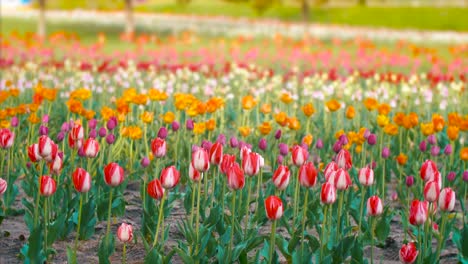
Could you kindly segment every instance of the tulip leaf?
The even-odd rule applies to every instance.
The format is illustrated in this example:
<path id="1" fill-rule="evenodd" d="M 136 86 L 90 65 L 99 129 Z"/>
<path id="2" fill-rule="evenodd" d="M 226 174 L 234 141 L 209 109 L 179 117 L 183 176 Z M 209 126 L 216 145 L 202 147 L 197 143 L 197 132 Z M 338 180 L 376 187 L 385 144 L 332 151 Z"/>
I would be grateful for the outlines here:
<path id="1" fill-rule="evenodd" d="M 351 263 L 364 263 L 363 252 L 364 244 L 358 239 L 357 238 L 351 250 Z"/>
<path id="2" fill-rule="evenodd" d="M 27 244 L 25 244 L 21 250 L 21 254 L 25 257 L 24 262 L 25 263 L 27 264 L 42 263 L 45 261 L 46 257 L 44 251 L 42 250 L 43 240 L 43 229 L 41 226 L 37 226 L 31 233 Z"/>
<path id="3" fill-rule="evenodd" d="M 69 246 L 67 246 L 67 251 L 66 249 L 67 257 L 67 262 L 71 264 L 76 264 L 77 262 L 77 258 L 75 253 L 71 247 Z"/>
<path id="4" fill-rule="evenodd" d="M 144 262 L 145 264 L 158 263 L 162 263 L 163 261 L 162 257 L 159 253 L 156 248 L 153 248 L 151 251 L 147 252 L 147 254 L 145 258 L 144 257 Z"/>
<path id="5" fill-rule="evenodd" d="M 460 251 L 459 258 L 463 263 L 462 259 L 463 260 L 468 261 L 468 224 L 465 224 L 463 229 L 453 231 L 453 240 L 454 242 L 457 246 L 459 253 Z"/>
<path id="6" fill-rule="evenodd" d="M 114 247 L 115 240 L 113 235 L 109 233 L 109 237 L 103 236 L 99 245 L 98 252 L 99 263 L 102 264 L 110 264 L 110 262 L 109 258 L 112 254 L 114 252 L 115 246 Z"/>

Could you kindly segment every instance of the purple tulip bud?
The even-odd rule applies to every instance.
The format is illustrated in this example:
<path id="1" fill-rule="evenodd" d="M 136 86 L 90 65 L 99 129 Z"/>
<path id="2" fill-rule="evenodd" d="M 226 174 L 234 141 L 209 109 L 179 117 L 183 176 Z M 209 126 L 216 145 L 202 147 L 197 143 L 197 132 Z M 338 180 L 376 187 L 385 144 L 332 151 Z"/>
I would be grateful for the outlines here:
<path id="1" fill-rule="evenodd" d="M 420 143 L 419 148 L 421 152 L 423 152 L 427 151 L 427 142 L 424 140 Z"/>
<path id="2" fill-rule="evenodd" d="M 117 125 L 117 119 L 115 117 L 111 117 L 107 122 L 106 126 L 109 131 L 112 131 Z"/>
<path id="3" fill-rule="evenodd" d="M 307 144 L 303 143 L 302 143 L 300 145 L 303 149 L 308 150 L 308 146 L 309 147 Z"/>
<path id="4" fill-rule="evenodd" d="M 217 139 L 216 142 L 217 142 L 224 146 L 226 143 L 226 136 L 223 134 L 219 134 Z"/>
<path id="5" fill-rule="evenodd" d="M 44 115 L 42 118 L 42 122 L 43 124 L 47 124 L 49 121 L 49 115 Z"/>
<path id="6" fill-rule="evenodd" d="M 197 151 L 200 147 L 196 145 L 192 145 L 192 152 L 193 152 Z"/>
<path id="7" fill-rule="evenodd" d="M 141 162 L 141 166 L 144 168 L 148 167 L 150 163 L 150 161 L 148 157 L 143 157 L 145 158 L 142 158 Z"/>
<path id="8" fill-rule="evenodd" d="M 173 121 L 171 124 L 171 129 L 172 127 L 173 132 L 177 132 L 179 130 L 180 126 L 180 125 L 177 121 Z"/>
<path id="9" fill-rule="evenodd" d="M 410 175 L 411 176 L 407 176 L 406 179 L 406 185 L 407 187 L 411 187 L 414 183 L 414 177 Z"/>
<path id="10" fill-rule="evenodd" d="M 56 139 L 58 143 L 59 142 L 62 142 L 65 137 L 65 133 L 62 131 L 60 131 L 57 135 Z"/>
<path id="11" fill-rule="evenodd" d="M 259 141 L 258 148 L 259 146 L 259 149 L 263 151 L 267 149 L 267 140 L 265 138 L 261 138 Z"/>
<path id="12" fill-rule="evenodd" d="M 377 165 L 376 161 L 373 161 L 369 164 L 370 168 L 375 169 Z"/>
<path id="13" fill-rule="evenodd" d="M 194 121 L 192 119 L 188 119 L 186 122 L 186 129 L 190 131 L 192 131 L 194 128 Z"/>
<path id="14" fill-rule="evenodd" d="M 447 180 L 450 182 L 454 181 L 456 177 L 456 173 L 454 171 L 450 171 L 452 172 L 449 172 L 447 176 Z"/>
<path id="15" fill-rule="evenodd" d="M 10 126 L 11 125 L 13 127 L 17 127 L 19 124 L 19 119 L 15 116 L 11 118 Z"/>
<path id="16" fill-rule="evenodd" d="M 367 138 L 371 135 L 371 131 L 369 129 L 365 129 L 364 136 L 365 139 L 369 139 Z"/>
<path id="17" fill-rule="evenodd" d="M 467 170 L 463 172 L 463 181 L 468 182 L 468 170 Z"/>
<path id="18" fill-rule="evenodd" d="M 230 144 L 231 148 L 236 148 L 238 145 L 238 141 L 236 137 L 231 137 L 230 140 Z"/>
<path id="19" fill-rule="evenodd" d="M 278 155 L 277 158 L 277 163 L 281 165 L 283 163 L 283 159 L 284 159 L 282 155 Z"/>
<path id="20" fill-rule="evenodd" d="M 339 138 L 339 140 L 342 146 L 343 145 L 347 145 L 349 141 L 346 135 L 344 134 L 342 134 Z"/>
<path id="21" fill-rule="evenodd" d="M 376 135 L 371 133 L 368 137 L 367 140 L 368 144 L 372 146 L 376 144 L 377 140 L 377 136 Z"/>
<path id="22" fill-rule="evenodd" d="M 39 129 L 39 133 L 41 136 L 46 135 L 48 135 L 48 127 L 44 126 L 45 125 L 41 125 Z"/>
<path id="23" fill-rule="evenodd" d="M 333 150 L 336 154 L 337 153 L 342 149 L 342 145 L 340 141 L 339 140 L 335 142 L 333 146 Z"/>
<path id="24" fill-rule="evenodd" d="M 208 152 L 210 151 L 212 144 L 210 141 L 204 140 L 203 139 L 201 146 L 203 148 Z"/>
<path id="25" fill-rule="evenodd" d="M 61 131 L 65 132 L 65 133 L 69 131 L 70 126 L 68 122 L 64 122 L 61 127 Z"/>
<path id="26" fill-rule="evenodd" d="M 431 155 L 434 156 L 438 156 L 440 152 L 440 148 L 436 145 L 434 145 L 432 146 L 430 152 L 431 150 Z"/>
<path id="27" fill-rule="evenodd" d="M 115 135 L 111 133 L 112 134 L 108 134 L 106 137 L 106 142 L 109 144 L 113 144 L 115 141 Z"/>
<path id="28" fill-rule="evenodd" d="M 433 135 L 429 135 L 427 138 L 428 143 L 432 145 L 436 144 L 437 140 L 435 135 L 431 134 Z"/>
<path id="29" fill-rule="evenodd" d="M 383 156 L 381 157 L 385 159 L 388 158 L 390 155 L 390 149 L 388 147 L 384 147 L 382 150 L 381 156 Z"/>
<path id="30" fill-rule="evenodd" d="M 279 149 L 280 155 L 285 156 L 288 154 L 288 145 L 284 143 L 279 143 Z"/>
<path id="31" fill-rule="evenodd" d="M 281 129 L 278 129 L 275 133 L 275 139 L 279 140 L 281 137 L 282 133 Z"/>
<path id="32" fill-rule="evenodd" d="M 89 133 L 89 138 L 91 138 L 95 139 L 97 136 L 97 132 L 93 127 Z"/>
<path id="33" fill-rule="evenodd" d="M 88 127 L 91 129 L 95 129 L 97 125 L 97 120 L 94 118 L 88 121 Z"/>
<path id="34" fill-rule="evenodd" d="M 107 135 L 107 131 L 105 127 L 101 127 L 98 132 L 98 135 L 101 137 L 105 137 Z"/>
<path id="35" fill-rule="evenodd" d="M 396 201 L 398 200 L 398 196 L 397 192 L 393 192 L 391 195 L 391 200 Z"/>
<path id="36" fill-rule="evenodd" d="M 166 128 L 165 127 L 161 127 L 158 132 L 157 136 L 162 139 L 166 139 L 168 132 Z"/>
<path id="37" fill-rule="evenodd" d="M 26 164 L 28 169 L 30 169 L 32 165 L 32 163 L 31 162 L 27 162 L 27 164 Z"/>
<path id="38" fill-rule="evenodd" d="M 444 149 L 444 154 L 447 155 L 451 155 L 453 150 L 452 151 L 452 147 L 449 143 Z"/>
<path id="39" fill-rule="evenodd" d="M 56 154 L 63 160 L 64 156 L 64 153 L 61 151 Z"/>
<path id="40" fill-rule="evenodd" d="M 79 157 L 85 157 L 85 152 L 83 146 L 78 149 L 78 153 Z"/>
<path id="41" fill-rule="evenodd" d="M 316 148 L 318 149 L 322 149 L 324 145 L 323 141 L 321 141 L 323 140 L 319 138 L 316 143 Z"/>

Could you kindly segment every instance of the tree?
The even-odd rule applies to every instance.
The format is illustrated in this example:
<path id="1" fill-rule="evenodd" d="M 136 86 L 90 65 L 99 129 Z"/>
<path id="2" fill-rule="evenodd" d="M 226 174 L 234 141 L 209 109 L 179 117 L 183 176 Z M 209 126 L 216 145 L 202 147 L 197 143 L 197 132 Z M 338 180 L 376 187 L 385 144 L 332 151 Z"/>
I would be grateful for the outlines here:
<path id="1" fill-rule="evenodd" d="M 304 21 L 308 21 L 310 17 L 310 11 L 309 0 L 301 0 L 301 8 L 302 16 Z"/>
<path id="2" fill-rule="evenodd" d="M 125 27 L 125 33 L 129 35 L 132 35 L 134 32 L 135 25 L 134 24 L 133 5 L 133 0 L 125 0 L 125 14 L 126 18 Z"/>
<path id="3" fill-rule="evenodd" d="M 38 22 L 37 33 L 39 37 L 44 38 L 46 35 L 46 27 L 45 14 L 46 4 L 46 0 L 39 0 L 39 13 Z"/>

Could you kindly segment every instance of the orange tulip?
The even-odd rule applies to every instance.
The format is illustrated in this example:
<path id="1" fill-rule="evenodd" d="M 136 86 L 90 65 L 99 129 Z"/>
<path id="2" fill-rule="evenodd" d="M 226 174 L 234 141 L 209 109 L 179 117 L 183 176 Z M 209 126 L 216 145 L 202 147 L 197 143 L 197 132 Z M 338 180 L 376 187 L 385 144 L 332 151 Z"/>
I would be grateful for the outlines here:
<path id="1" fill-rule="evenodd" d="M 341 105 L 337 100 L 333 99 L 326 102 L 326 107 L 327 107 L 329 111 L 334 112 L 340 109 Z"/>
<path id="2" fill-rule="evenodd" d="M 367 109 L 367 110 L 371 111 L 375 110 L 379 106 L 377 100 L 373 98 L 367 98 L 364 100 L 364 104 Z"/>
<path id="3" fill-rule="evenodd" d="M 213 131 L 216 127 L 216 123 L 215 119 L 210 119 L 205 123 L 206 125 L 206 129 L 209 131 Z"/>
<path id="4" fill-rule="evenodd" d="M 282 126 L 286 126 L 288 123 L 288 118 L 285 112 L 279 112 L 279 113 L 275 115 L 275 120 L 278 124 Z"/>
<path id="5" fill-rule="evenodd" d="M 266 115 L 267 114 L 271 113 L 271 104 L 269 104 L 265 103 L 264 105 L 263 103 L 260 109 L 261 112 Z"/>
<path id="6" fill-rule="evenodd" d="M 243 137 L 247 137 L 250 133 L 251 131 L 250 127 L 244 126 L 243 127 L 239 127 L 238 129 L 240 133 Z"/>
<path id="7" fill-rule="evenodd" d="M 377 118 L 377 123 L 380 127 L 384 127 L 388 125 L 389 123 L 389 118 L 385 115 L 378 115 Z"/>
<path id="8" fill-rule="evenodd" d="M 283 103 L 288 104 L 292 102 L 293 100 L 293 99 L 290 95 L 289 93 L 282 93 L 280 97 L 280 99 Z"/>
<path id="9" fill-rule="evenodd" d="M 388 115 L 391 110 L 391 108 L 388 104 L 382 103 L 384 104 L 380 104 L 377 109 L 378 109 L 378 113 L 382 115 Z"/>
<path id="10" fill-rule="evenodd" d="M 389 135 L 393 136 L 397 134 L 398 134 L 398 126 L 395 125 L 390 123 L 391 124 L 386 125 L 384 128 L 384 132 Z"/>
<path id="11" fill-rule="evenodd" d="M 438 114 L 433 114 L 432 118 L 432 122 L 434 126 L 434 130 L 437 132 L 443 130 L 445 123 L 445 122 L 442 116 Z"/>
<path id="12" fill-rule="evenodd" d="M 353 119 L 355 116 L 355 110 L 353 106 L 349 106 L 346 111 L 346 118 L 351 119 Z"/>
<path id="13" fill-rule="evenodd" d="M 312 103 L 308 103 L 303 106 L 302 105 L 302 110 L 305 116 L 309 117 L 313 115 L 315 113 L 315 109 Z"/>
<path id="14" fill-rule="evenodd" d="M 288 119 L 289 126 L 288 127 L 293 130 L 297 130 L 296 131 L 300 129 L 300 123 L 298 119 L 294 117 Z"/>
<path id="15" fill-rule="evenodd" d="M 271 124 L 268 122 L 263 122 L 258 128 L 261 134 L 266 135 L 267 135 L 271 132 L 272 128 Z"/>
<path id="16" fill-rule="evenodd" d="M 242 105 L 243 109 L 247 110 L 251 110 L 257 103 L 257 102 L 253 96 L 251 95 L 247 95 L 242 98 Z"/>
<path id="17" fill-rule="evenodd" d="M 169 111 L 165 113 L 162 118 L 163 118 L 164 123 L 169 124 L 171 124 L 175 119 L 175 114 L 173 112 Z"/>
<path id="18" fill-rule="evenodd" d="M 447 130 L 447 134 L 449 139 L 453 141 L 457 139 L 459 135 L 459 128 L 456 126 L 449 126 Z"/>
<path id="19" fill-rule="evenodd" d="M 406 164 L 408 159 L 408 158 L 405 154 L 401 153 L 396 157 L 396 159 L 399 165 L 403 165 L 402 166 Z"/>
<path id="20" fill-rule="evenodd" d="M 150 112 L 147 111 L 143 112 L 140 116 L 141 120 L 145 123 L 151 123 L 153 120 L 154 114 Z"/>
<path id="21" fill-rule="evenodd" d="M 461 149 L 460 152 L 460 159 L 463 161 L 468 161 L 468 147 L 465 147 Z"/>

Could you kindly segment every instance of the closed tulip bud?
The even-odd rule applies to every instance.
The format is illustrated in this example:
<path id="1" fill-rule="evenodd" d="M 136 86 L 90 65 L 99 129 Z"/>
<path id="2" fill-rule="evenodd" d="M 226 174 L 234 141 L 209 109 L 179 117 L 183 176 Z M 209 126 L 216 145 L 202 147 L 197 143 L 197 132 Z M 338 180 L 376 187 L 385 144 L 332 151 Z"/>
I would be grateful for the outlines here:
<path id="1" fill-rule="evenodd" d="M 324 174 L 326 181 L 330 181 L 329 180 L 330 175 L 338 170 L 338 168 L 339 168 L 337 163 L 333 161 L 329 162 L 331 163 L 328 163 L 324 170 Z M 334 182 L 333 180 L 332 182 Z"/>
<path id="2" fill-rule="evenodd" d="M 168 134 L 168 132 L 166 128 L 165 127 L 161 127 L 158 132 L 157 137 L 162 139 L 166 139 L 166 138 Z"/>
<path id="3" fill-rule="evenodd" d="M 48 137 L 44 135 L 39 138 L 39 154 L 44 158 L 48 156 L 53 155 L 53 148 L 54 142 Z"/>
<path id="4" fill-rule="evenodd" d="M 15 115 L 13 118 L 12 116 L 10 123 L 11 127 L 17 127 L 19 124 L 19 120 Z"/>
<path id="5" fill-rule="evenodd" d="M 236 148 L 238 145 L 238 141 L 236 137 L 231 137 L 230 140 L 230 144 L 231 148 Z"/>
<path id="6" fill-rule="evenodd" d="M 334 181 L 335 185 L 338 190 L 346 190 L 350 185 L 351 187 L 352 183 L 349 173 L 345 170 L 341 168 L 339 168 L 336 172 Z"/>
<path id="7" fill-rule="evenodd" d="M 447 178 L 447 179 L 449 182 L 453 182 L 454 181 L 456 177 L 456 173 L 453 171 L 452 171 L 448 173 Z"/>
<path id="8" fill-rule="evenodd" d="M 447 156 L 452 154 L 453 150 L 452 151 L 452 147 L 449 143 L 444 149 L 444 154 L 447 155 Z"/>
<path id="9" fill-rule="evenodd" d="M 431 148 L 431 155 L 436 157 L 437 156 L 438 156 L 440 152 L 440 148 L 436 145 L 433 145 Z"/>
<path id="10" fill-rule="evenodd" d="M 238 163 L 234 163 L 228 170 L 226 176 L 227 174 L 227 186 L 232 190 L 238 190 L 243 188 L 245 184 L 245 178 L 244 173 L 240 167 Z"/>
<path id="11" fill-rule="evenodd" d="M 363 135 L 365 139 L 368 139 L 371 134 L 372 134 L 370 130 L 366 128 Z"/>
<path id="12" fill-rule="evenodd" d="M 209 168 L 210 166 L 208 154 L 206 150 L 202 148 L 199 148 L 192 153 L 192 159 L 193 165 L 196 170 L 200 172 L 206 172 Z"/>
<path id="13" fill-rule="evenodd" d="M 197 182 L 201 180 L 202 180 L 202 175 L 199 171 L 194 168 L 193 161 L 191 161 L 189 167 L 189 177 L 192 181 Z"/>
<path id="14" fill-rule="evenodd" d="M 151 141 L 151 149 L 154 156 L 158 158 L 164 157 L 166 155 L 167 151 L 166 141 L 165 140 L 158 137 Z"/>
<path id="15" fill-rule="evenodd" d="M 47 124 L 49 121 L 49 115 L 44 115 L 42 118 L 42 123 Z"/>
<path id="16" fill-rule="evenodd" d="M 316 143 L 316 148 L 318 149 L 322 149 L 324 147 L 324 143 L 323 143 L 322 139 L 318 139 Z"/>
<path id="17" fill-rule="evenodd" d="M 277 158 L 277 164 L 280 165 L 283 163 L 284 157 L 282 155 L 278 155 Z"/>
<path id="18" fill-rule="evenodd" d="M 388 147 L 384 147 L 382 150 L 381 156 L 383 156 L 381 157 L 385 159 L 388 158 L 390 155 L 390 149 Z"/>
<path id="19" fill-rule="evenodd" d="M 41 125 L 39 129 L 39 135 L 41 136 L 45 136 L 43 135 L 47 136 L 49 131 L 47 126 Z"/>
<path id="20" fill-rule="evenodd" d="M 364 186 L 369 186 L 373 185 L 374 181 L 374 172 L 371 168 L 367 167 L 363 168 L 362 167 L 359 171 L 358 178 L 360 183 Z"/>
<path id="21" fill-rule="evenodd" d="M 307 188 L 311 188 L 315 186 L 317 182 L 317 178 L 318 174 L 317 170 L 312 162 L 307 162 L 300 167 L 299 172 L 298 178 L 300 185 Z"/>
<path id="22" fill-rule="evenodd" d="M 374 134 L 370 134 L 368 138 L 367 139 L 368 144 L 372 146 L 376 144 L 377 142 L 377 136 Z"/>
<path id="23" fill-rule="evenodd" d="M 419 146 L 419 150 L 422 152 L 423 152 L 427 151 L 427 143 L 424 139 L 420 144 Z"/>
<path id="24" fill-rule="evenodd" d="M 224 154 L 221 162 L 219 165 L 219 169 L 221 173 L 222 174 L 226 174 L 229 168 L 235 163 L 236 157 L 235 155 Z"/>
<path id="25" fill-rule="evenodd" d="M 78 156 L 81 157 L 85 157 L 86 154 L 83 147 L 80 147 L 78 150 Z"/>
<path id="26" fill-rule="evenodd" d="M 342 147 L 342 145 L 340 141 L 336 141 L 334 144 L 332 149 L 335 153 L 339 153 L 341 151 Z"/>
<path id="27" fill-rule="evenodd" d="M 288 167 L 284 165 L 279 165 L 279 166 L 274 173 L 272 179 L 275 186 L 280 190 L 284 190 L 288 186 L 290 179 L 290 171 Z"/>
<path id="28" fill-rule="evenodd" d="M 340 134 L 339 141 L 341 144 L 342 145 L 346 145 L 350 142 L 349 141 L 346 135 L 344 134 L 342 134 L 341 136 Z"/>
<path id="29" fill-rule="evenodd" d="M 65 133 L 62 131 L 60 131 L 57 135 L 56 139 L 57 143 L 58 141 L 59 143 L 63 141 L 65 137 Z"/>
<path id="30" fill-rule="evenodd" d="M 265 138 L 261 138 L 259 141 L 259 142 L 258 146 L 260 150 L 264 151 L 266 150 L 268 145 L 267 144 L 267 140 Z"/>
<path id="31" fill-rule="evenodd" d="M 435 135 L 429 135 L 427 138 L 427 142 L 432 145 L 436 144 L 437 140 Z"/>
<path id="32" fill-rule="evenodd" d="M 145 168 L 149 166 L 150 162 L 149 158 L 148 157 L 144 157 L 143 159 L 142 157 L 141 163 L 140 163 L 143 168 Z"/>
<path id="33" fill-rule="evenodd" d="M 210 150 L 213 144 L 209 141 L 205 140 L 203 140 L 201 144 L 201 147 L 209 153 Z"/>
<path id="34" fill-rule="evenodd" d="M 283 203 L 281 199 L 279 197 L 275 196 L 269 196 L 265 201 L 265 207 L 267 218 L 272 221 L 280 219 L 282 216 L 284 211 L 283 207 Z"/>
<path id="35" fill-rule="evenodd" d="M 64 122 L 61 127 L 61 131 L 66 133 L 67 132 L 69 131 L 70 127 L 70 126 L 69 122 Z"/>
<path id="36" fill-rule="evenodd" d="M 294 165 L 299 166 L 303 165 L 303 164 L 307 161 L 309 154 L 306 149 L 300 146 L 297 145 L 293 147 L 292 154 L 292 161 Z"/>
<path id="37" fill-rule="evenodd" d="M 374 195 L 376 196 L 371 196 L 367 201 L 367 215 L 370 216 L 378 216 L 382 214 L 383 210 L 383 205 L 381 200 L 378 196 Z"/>
<path id="38" fill-rule="evenodd" d="M 349 170 L 352 166 L 352 161 L 351 156 L 348 150 L 344 149 L 342 149 L 337 155 L 335 159 L 336 163 L 337 163 L 339 168 L 344 168 L 342 169 Z"/>
<path id="39" fill-rule="evenodd" d="M 424 196 L 425 200 L 432 203 L 438 200 L 440 189 L 438 182 L 431 180 L 432 181 L 428 181 L 425 185 L 424 192 Z"/>
<path id="40" fill-rule="evenodd" d="M 163 197 L 165 190 L 162 185 L 160 180 L 159 179 L 155 179 L 151 181 L 150 181 L 147 187 L 147 191 L 150 196 L 154 199 L 159 200 Z"/>
<path id="41" fill-rule="evenodd" d="M 101 138 L 106 136 L 107 135 L 107 131 L 106 128 L 102 127 L 101 127 L 98 132 L 98 134 Z"/>
<path id="42" fill-rule="evenodd" d="M 171 127 L 173 132 L 177 132 L 179 130 L 180 126 L 180 125 L 177 121 L 173 121 L 171 124 Z"/>
<path id="43" fill-rule="evenodd" d="M 428 215 L 428 203 L 429 202 L 425 201 L 414 200 L 411 204 L 410 210 L 409 221 L 412 225 L 419 226 L 423 224 L 424 224 L 427 219 Z"/>
<path id="44" fill-rule="evenodd" d="M 45 197 L 52 196 L 56 191 L 56 183 L 54 179 L 52 177 L 48 176 L 42 176 L 39 178 L 40 188 L 40 194 L 43 196 L 47 196 Z"/>
<path id="45" fill-rule="evenodd" d="M 6 192 L 8 185 L 6 181 L 4 179 L 0 178 L 0 195 L 2 195 Z"/>
<path id="46" fill-rule="evenodd" d="M 279 151 L 280 155 L 285 156 L 288 154 L 288 145 L 284 143 L 279 143 Z"/>
<path id="47" fill-rule="evenodd" d="M 89 138 L 95 139 L 97 136 L 97 131 L 95 129 L 91 129 L 89 133 Z"/>
<path id="48" fill-rule="evenodd" d="M 192 131 L 194 128 L 194 121 L 192 119 L 188 119 L 186 122 L 186 129 L 190 131 Z"/>
<path id="49" fill-rule="evenodd" d="M 37 162 L 41 160 L 42 160 L 42 156 L 39 153 L 39 144 L 36 143 L 28 147 L 28 155 L 32 163 L 33 162 Z"/>
<path id="50" fill-rule="evenodd" d="M 93 118 L 89 120 L 88 123 L 88 127 L 91 129 L 95 129 L 97 125 L 98 122 L 97 121 L 95 118 Z"/>
<path id="51" fill-rule="evenodd" d="M 414 242 L 410 242 L 408 243 L 403 245 L 399 252 L 399 257 L 401 262 L 405 264 L 413 264 L 416 260 L 419 252 L 416 247 Z"/>
<path id="52" fill-rule="evenodd" d="M 180 173 L 176 168 L 175 166 L 169 166 L 171 167 L 164 168 L 161 172 L 160 181 L 161 179 L 162 186 L 166 189 L 171 189 L 173 188 L 179 183 L 180 179 Z"/>
<path id="53" fill-rule="evenodd" d="M 468 170 L 467 170 L 463 172 L 463 180 L 465 183 L 468 182 Z"/>
<path id="54" fill-rule="evenodd" d="M 410 175 L 406 177 L 406 181 L 404 182 L 406 182 L 406 186 L 409 188 L 413 186 L 414 182 L 414 177 L 411 175 Z"/>
<path id="55" fill-rule="evenodd" d="M 121 167 L 116 163 L 112 162 L 107 165 L 104 169 L 104 177 L 106 184 L 112 187 L 114 187 L 118 186 L 123 182 L 124 178 L 124 169 Z"/>
<path id="56" fill-rule="evenodd" d="M 118 121 L 116 117 L 111 117 L 107 122 L 106 126 L 109 131 L 111 131 L 118 125 Z"/>
<path id="57" fill-rule="evenodd" d="M 391 200 L 393 201 L 397 201 L 398 200 L 398 196 L 397 192 L 393 192 L 391 195 Z"/>
<path id="58" fill-rule="evenodd" d="M 441 211 L 447 211 L 449 212 L 454 210 L 456 198 L 455 196 L 455 192 L 450 188 L 449 187 L 442 189 L 439 196 L 438 203 L 439 207 Z"/>
<path id="59" fill-rule="evenodd" d="M 436 163 L 431 160 L 426 160 L 422 165 L 420 169 L 420 174 L 421 178 L 425 181 L 433 180 L 435 176 L 434 176 L 438 171 Z"/>
<path id="60" fill-rule="evenodd" d="M 110 145 L 112 145 L 115 141 L 115 135 L 111 133 L 107 135 L 106 138 L 106 143 Z"/>
<path id="61" fill-rule="evenodd" d="M 132 225 L 124 223 L 122 223 L 117 230 L 117 237 L 121 242 L 126 243 L 132 241 L 133 237 L 133 230 Z"/>
<path id="62" fill-rule="evenodd" d="M 53 162 L 49 163 L 49 167 L 50 171 L 57 175 L 59 175 L 61 171 L 63 165 L 62 158 L 58 155 L 56 155 L 55 160 L 54 158 Z"/>
<path id="63" fill-rule="evenodd" d="M 85 153 L 85 156 L 89 158 L 94 158 L 98 155 L 99 151 L 99 145 L 98 141 L 92 138 L 89 138 L 84 142 L 83 149 Z"/>
<path id="64" fill-rule="evenodd" d="M 281 129 L 278 129 L 275 133 L 274 138 L 275 136 L 275 139 L 279 140 L 281 137 L 282 133 Z"/>
<path id="65" fill-rule="evenodd" d="M 253 176 L 258 174 L 261 167 L 261 160 L 262 158 L 260 154 L 253 152 L 249 152 L 243 156 L 242 163 L 242 168 L 245 173 L 249 176 Z"/>
<path id="66" fill-rule="evenodd" d="M 77 168 L 72 174 L 72 180 L 75 188 L 77 192 L 84 193 L 88 192 L 91 188 L 91 182 L 92 180 L 90 175 L 85 169 L 81 168 Z"/>
<path id="67" fill-rule="evenodd" d="M 73 124 L 70 132 L 69 137 L 74 141 L 82 140 L 84 137 L 84 130 L 82 126 L 78 124 Z"/>
<path id="68" fill-rule="evenodd" d="M 222 145 L 225 146 L 226 142 L 226 136 L 223 134 L 219 134 L 217 138 L 216 142 L 218 142 Z"/>
<path id="69" fill-rule="evenodd" d="M 326 183 L 322 184 L 321 193 L 321 202 L 324 204 L 333 204 L 336 200 L 336 188 L 334 184 L 329 182 L 324 182 Z"/>

